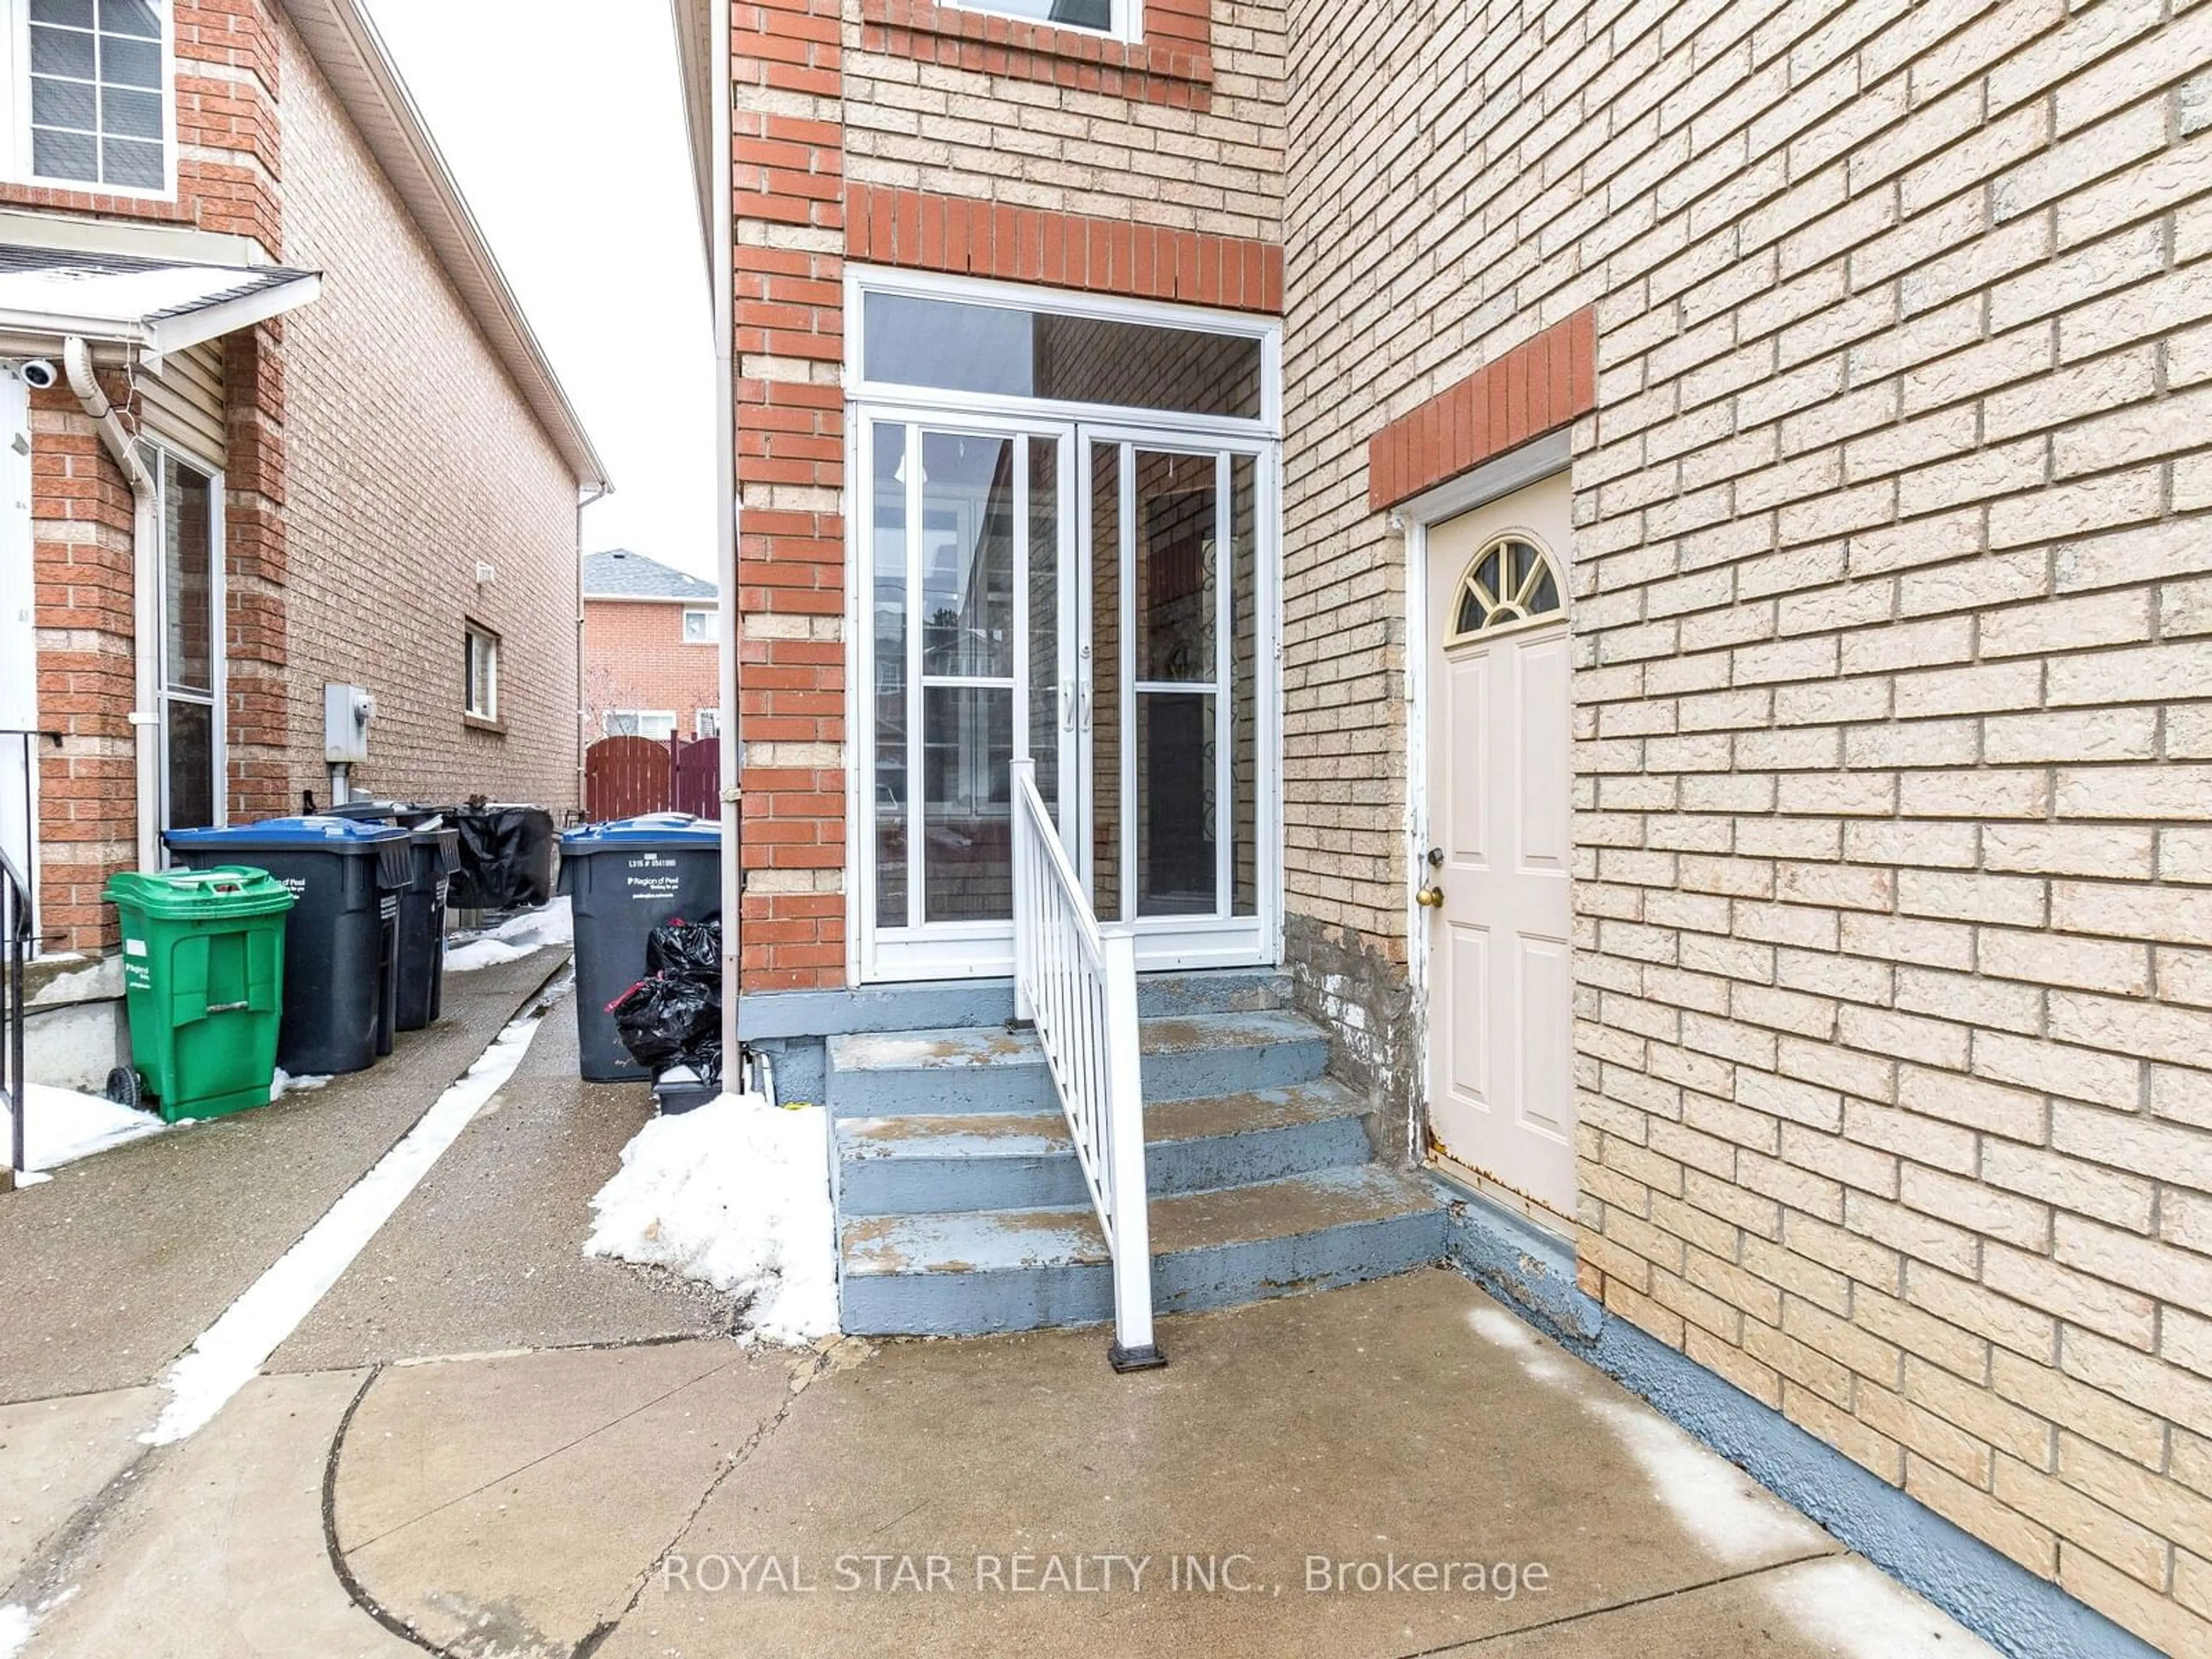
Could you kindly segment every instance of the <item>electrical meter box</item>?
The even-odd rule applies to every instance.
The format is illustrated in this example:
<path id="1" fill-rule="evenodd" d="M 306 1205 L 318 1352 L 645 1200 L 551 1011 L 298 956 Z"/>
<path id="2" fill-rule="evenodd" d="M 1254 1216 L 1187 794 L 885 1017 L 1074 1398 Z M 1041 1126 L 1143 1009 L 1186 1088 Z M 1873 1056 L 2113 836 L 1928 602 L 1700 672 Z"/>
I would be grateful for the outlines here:
<path id="1" fill-rule="evenodd" d="M 359 764 L 368 761 L 368 728 L 376 711 L 374 693 L 358 685 L 328 684 L 325 687 L 325 761 L 331 764 Z"/>

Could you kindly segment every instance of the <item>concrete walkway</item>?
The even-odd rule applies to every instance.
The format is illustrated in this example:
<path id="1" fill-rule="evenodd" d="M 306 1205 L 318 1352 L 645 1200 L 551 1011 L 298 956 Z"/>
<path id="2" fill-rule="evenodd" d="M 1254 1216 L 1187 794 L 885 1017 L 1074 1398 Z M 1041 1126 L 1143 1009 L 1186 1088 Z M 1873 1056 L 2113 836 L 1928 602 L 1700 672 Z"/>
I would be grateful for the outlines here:
<path id="1" fill-rule="evenodd" d="M 474 978 L 455 1029 L 420 1038 L 394 1066 L 228 1126 L 126 1146 L 0 1207 L 58 1193 L 104 1273 L 167 1275 L 60 1307 L 34 1296 L 0 1341 L 16 1401 L 0 1405 L 0 1601 L 32 1610 L 31 1656 L 455 1656 L 469 1659 L 811 1655 L 1486 1656 L 1487 1659 L 1977 1659 L 1990 1650 L 1453 1273 L 1430 1268 L 1374 1285 L 1165 1322 L 1166 1370 L 1115 1377 L 1099 1331 L 757 1352 L 727 1339 L 729 1307 L 580 1254 L 587 1201 L 648 1109 L 643 1090 L 592 1088 L 574 1078 L 571 1011 L 556 1007 L 519 1070 L 258 1376 L 196 1436 L 156 1449 L 137 1440 L 161 1405 L 148 1378 L 422 1110 L 556 964 L 546 957 Z M 229 1245 L 204 1253 L 112 1240 L 135 1185 L 179 1243 L 223 1233 Z M 306 1188 L 239 1182 L 226 1161 L 236 1146 L 307 1158 Z M 63 1264 L 46 1262 L 17 1285 L 64 1282 Z"/>

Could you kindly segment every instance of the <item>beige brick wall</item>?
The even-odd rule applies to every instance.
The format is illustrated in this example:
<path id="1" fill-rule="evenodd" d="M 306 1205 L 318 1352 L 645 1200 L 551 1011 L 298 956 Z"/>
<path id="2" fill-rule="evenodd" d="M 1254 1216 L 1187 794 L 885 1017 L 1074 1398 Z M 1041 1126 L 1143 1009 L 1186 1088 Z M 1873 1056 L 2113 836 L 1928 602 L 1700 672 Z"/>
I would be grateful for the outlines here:
<path id="1" fill-rule="evenodd" d="M 576 805 L 579 711 L 575 491 L 573 481 L 289 26 L 282 27 L 285 257 L 325 273 L 322 298 L 286 319 L 283 338 L 286 406 L 289 665 L 293 799 L 305 788 L 324 799 L 322 689 L 326 680 L 364 684 L 379 701 L 368 764 L 356 771 L 357 788 L 439 801 L 480 793 L 565 811 Z M 463 718 L 464 618 L 501 635 L 500 732 L 469 727 Z M 479 559 L 495 567 L 495 580 L 477 584 Z"/>
<path id="2" fill-rule="evenodd" d="M 860 50 L 860 0 L 846 0 L 844 58 L 845 171 L 856 182 L 927 190 L 1043 210 L 1273 241 L 1279 234 L 1281 206 L 1282 98 L 1285 14 L 1283 4 L 1215 0 L 1212 9 L 1212 83 L 1207 108 L 1198 110 Z"/>
<path id="3" fill-rule="evenodd" d="M 1404 958 L 1403 551 L 1365 501 L 1365 439 L 1384 422 L 1585 304 L 1598 307 L 1599 410 L 1575 430 L 1581 1257 L 1609 1305 L 2170 1653 L 2212 1652 L 2212 4 L 2008 0 L 1397 5 L 1316 0 L 1295 9 L 1290 48 L 1286 481 L 1287 848 L 1293 945 L 1401 1036 L 1378 1064 L 1396 1098 L 1415 1086 L 1393 975 Z"/>

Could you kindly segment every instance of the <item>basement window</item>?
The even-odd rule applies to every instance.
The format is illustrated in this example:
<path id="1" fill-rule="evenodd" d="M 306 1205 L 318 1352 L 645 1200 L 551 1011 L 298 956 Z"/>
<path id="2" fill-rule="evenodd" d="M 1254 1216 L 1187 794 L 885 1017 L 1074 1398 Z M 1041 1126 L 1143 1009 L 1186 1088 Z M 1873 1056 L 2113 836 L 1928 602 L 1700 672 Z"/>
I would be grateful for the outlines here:
<path id="1" fill-rule="evenodd" d="M 945 0 L 951 9 L 988 13 L 1056 27 L 1085 30 L 1128 41 L 1137 38 L 1138 0 Z"/>
<path id="2" fill-rule="evenodd" d="M 165 197 L 173 192 L 174 142 L 173 0 L 0 0 L 0 17 L 7 24 L 0 58 L 13 67 L 8 78 L 18 112 L 2 143 L 11 177 L 29 181 L 79 185 L 106 193 Z"/>
<path id="3" fill-rule="evenodd" d="M 494 722 L 499 718 L 498 710 L 500 638 L 495 633 L 471 623 L 465 628 L 465 712 L 470 718 Z"/>

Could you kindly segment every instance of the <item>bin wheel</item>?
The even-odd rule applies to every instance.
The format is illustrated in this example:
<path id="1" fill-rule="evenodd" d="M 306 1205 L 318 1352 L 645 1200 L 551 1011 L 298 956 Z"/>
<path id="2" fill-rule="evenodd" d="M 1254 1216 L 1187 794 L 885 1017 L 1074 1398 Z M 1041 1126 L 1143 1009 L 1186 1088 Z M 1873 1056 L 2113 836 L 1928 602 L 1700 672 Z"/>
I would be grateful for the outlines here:
<path id="1" fill-rule="evenodd" d="M 112 1069 L 106 1079 L 104 1091 L 106 1098 L 118 1104 L 135 1109 L 143 1109 L 144 1098 L 142 1079 L 133 1067 L 118 1066 Z"/>

